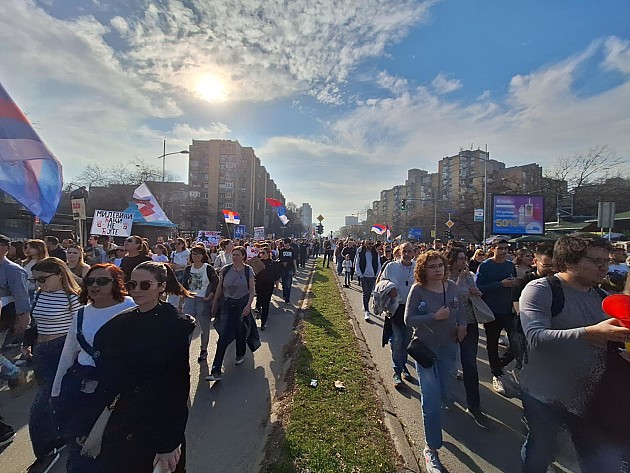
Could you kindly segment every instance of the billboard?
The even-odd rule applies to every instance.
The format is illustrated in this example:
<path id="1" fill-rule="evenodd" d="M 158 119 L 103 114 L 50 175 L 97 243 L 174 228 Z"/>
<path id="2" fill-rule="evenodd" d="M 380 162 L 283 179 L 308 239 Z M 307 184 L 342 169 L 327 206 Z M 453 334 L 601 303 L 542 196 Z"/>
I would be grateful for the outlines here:
<path id="1" fill-rule="evenodd" d="M 544 235 L 544 196 L 528 195 L 510 194 L 512 195 L 492 195 L 492 234 L 519 235 Z"/>
<path id="2" fill-rule="evenodd" d="M 408 239 L 413 239 L 418 240 L 422 239 L 422 229 L 417 227 L 413 227 L 408 229 Z"/>

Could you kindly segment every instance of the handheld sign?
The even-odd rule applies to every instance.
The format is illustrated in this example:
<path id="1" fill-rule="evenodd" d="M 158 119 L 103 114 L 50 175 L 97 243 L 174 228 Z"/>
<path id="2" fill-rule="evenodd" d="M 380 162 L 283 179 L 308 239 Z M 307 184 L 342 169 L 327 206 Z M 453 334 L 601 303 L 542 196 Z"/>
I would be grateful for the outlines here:
<path id="1" fill-rule="evenodd" d="M 602 307 L 605 312 L 612 317 L 620 320 L 625 327 L 630 328 L 630 296 L 623 294 L 616 294 L 605 297 L 602 303 Z"/>

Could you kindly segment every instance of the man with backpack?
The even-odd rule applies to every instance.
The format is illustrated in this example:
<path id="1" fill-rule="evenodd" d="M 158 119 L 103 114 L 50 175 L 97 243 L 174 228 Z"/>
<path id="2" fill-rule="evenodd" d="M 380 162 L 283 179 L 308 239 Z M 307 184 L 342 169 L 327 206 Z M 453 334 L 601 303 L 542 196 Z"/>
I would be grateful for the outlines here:
<path id="1" fill-rule="evenodd" d="M 610 358 L 607 342 L 622 342 L 630 340 L 630 330 L 622 326 L 617 319 L 608 318 L 602 309 L 602 294 L 597 286 L 604 278 L 608 269 L 609 242 L 601 237 L 583 233 L 561 236 L 554 246 L 553 263 L 558 272 L 555 276 L 537 279 L 528 284 L 523 291 L 519 303 L 521 322 L 529 345 L 528 360 L 521 373 L 522 402 L 529 429 L 529 433 L 522 450 L 523 473 L 545 473 L 555 457 L 558 433 L 562 426 L 571 434 L 583 473 L 622 470 L 619 449 L 611 448 L 610 437 L 606 435 L 606 427 L 593 422 L 589 411 L 602 402 L 596 398 L 608 364 L 618 360 Z M 607 405 L 608 410 L 615 410 L 615 415 L 624 417 L 627 426 L 629 413 L 619 406 Z"/>

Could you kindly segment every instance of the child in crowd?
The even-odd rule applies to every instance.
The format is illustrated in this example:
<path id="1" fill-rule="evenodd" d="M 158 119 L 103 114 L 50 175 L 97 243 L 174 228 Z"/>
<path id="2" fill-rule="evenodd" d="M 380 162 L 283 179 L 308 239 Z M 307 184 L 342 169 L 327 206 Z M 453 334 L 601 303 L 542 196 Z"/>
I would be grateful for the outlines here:
<path id="1" fill-rule="evenodd" d="M 351 277 L 352 273 L 353 263 L 350 258 L 350 254 L 346 254 L 344 259 L 342 263 L 342 266 L 345 277 L 344 283 L 344 287 L 350 287 Z"/>

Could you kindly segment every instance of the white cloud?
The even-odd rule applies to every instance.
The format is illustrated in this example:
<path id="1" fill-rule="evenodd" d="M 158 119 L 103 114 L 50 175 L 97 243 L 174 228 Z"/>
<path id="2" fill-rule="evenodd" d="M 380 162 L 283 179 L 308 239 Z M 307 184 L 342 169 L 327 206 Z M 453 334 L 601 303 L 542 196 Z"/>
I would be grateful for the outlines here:
<path id="1" fill-rule="evenodd" d="M 440 95 L 449 93 L 459 89 L 463 86 L 460 81 L 456 79 L 448 79 L 446 75 L 441 72 L 434 78 L 431 84 L 436 94 Z"/>
<path id="2" fill-rule="evenodd" d="M 605 41 L 604 48 L 605 58 L 603 65 L 606 69 L 618 71 L 626 74 L 630 73 L 630 41 L 621 39 L 616 37 L 610 37 Z"/>
<path id="3" fill-rule="evenodd" d="M 407 91 L 408 83 L 406 79 L 399 77 L 395 77 L 390 75 L 385 71 L 381 71 L 377 77 L 377 83 L 385 89 L 389 90 L 396 95 L 400 95 Z"/>

